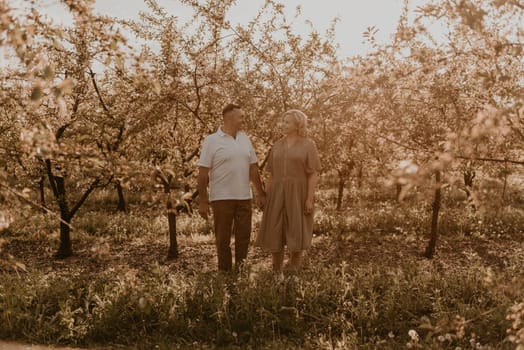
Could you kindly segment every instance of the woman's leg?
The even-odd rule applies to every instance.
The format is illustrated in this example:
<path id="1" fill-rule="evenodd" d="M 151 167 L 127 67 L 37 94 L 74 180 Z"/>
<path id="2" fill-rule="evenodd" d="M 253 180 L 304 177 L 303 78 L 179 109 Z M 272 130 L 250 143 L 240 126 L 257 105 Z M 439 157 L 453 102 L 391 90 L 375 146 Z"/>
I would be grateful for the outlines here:
<path id="1" fill-rule="evenodd" d="M 302 264 L 302 251 L 297 251 L 295 252 L 291 252 L 291 258 L 290 265 L 291 269 L 296 270 L 300 269 Z"/>
<path id="2" fill-rule="evenodd" d="M 282 272 L 284 257 L 284 251 L 279 252 L 275 253 L 272 254 L 273 270 L 275 272 Z"/>

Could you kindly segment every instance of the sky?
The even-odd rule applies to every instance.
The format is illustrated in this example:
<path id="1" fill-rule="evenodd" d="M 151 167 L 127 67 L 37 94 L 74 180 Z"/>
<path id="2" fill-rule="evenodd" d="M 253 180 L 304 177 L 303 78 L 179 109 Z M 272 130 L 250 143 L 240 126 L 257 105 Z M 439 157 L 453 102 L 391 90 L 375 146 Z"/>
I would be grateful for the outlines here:
<path id="1" fill-rule="evenodd" d="M 310 30 L 308 19 L 321 34 L 328 28 L 335 17 L 339 18 L 336 30 L 335 40 L 340 46 L 338 56 L 343 58 L 365 53 L 370 51 L 370 46 L 364 42 L 362 34 L 368 27 L 374 26 L 379 30 L 376 36 L 378 42 L 387 42 L 396 28 L 402 9 L 404 0 L 280 0 L 285 6 L 285 12 L 290 20 L 294 17 L 296 6 L 301 5 L 302 14 L 299 20 L 294 22 L 294 28 L 298 33 L 307 34 Z M 139 12 L 148 9 L 142 0 L 97 0 L 94 7 L 96 13 L 128 19 L 138 19 Z M 265 0 L 237 0 L 235 5 L 228 14 L 227 18 L 233 25 L 237 23 L 246 24 L 257 12 Z M 70 24 L 73 20 L 59 0 L 39 0 L 37 2 L 42 11 L 47 14 L 57 23 Z M 157 0 L 159 4 L 182 21 L 190 18 L 191 10 L 175 0 Z M 430 0 L 409 0 L 409 7 L 412 14 L 417 7 L 428 2 Z M 29 1 L 19 0 L 10 0 L 11 5 L 16 8 L 26 6 Z M 441 29 L 437 28 L 436 33 Z"/>

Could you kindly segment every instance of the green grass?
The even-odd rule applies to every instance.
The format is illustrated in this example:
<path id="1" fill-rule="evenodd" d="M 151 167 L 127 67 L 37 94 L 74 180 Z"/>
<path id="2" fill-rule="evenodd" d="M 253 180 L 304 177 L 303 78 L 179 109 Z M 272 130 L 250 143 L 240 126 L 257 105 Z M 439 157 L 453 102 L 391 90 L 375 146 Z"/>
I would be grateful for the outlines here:
<path id="1" fill-rule="evenodd" d="M 79 257 L 62 263 L 46 262 L 46 256 L 15 256 L 28 264 L 27 272 L 0 271 L 0 338 L 54 344 L 127 347 L 143 349 L 201 348 L 332 349 L 404 349 L 408 345 L 428 349 L 472 348 L 470 342 L 479 343 L 491 349 L 515 349 L 506 336 L 512 322 L 507 319 L 511 307 L 524 300 L 524 254 L 521 231 L 524 226 L 524 211 L 511 205 L 495 211 L 476 212 L 457 202 L 444 203 L 440 223 L 441 236 L 437 244 L 437 256 L 432 260 L 424 259 L 412 252 L 421 250 L 426 240 L 430 209 L 426 201 L 418 202 L 413 198 L 400 204 L 388 199 L 378 200 L 368 192 L 353 201 L 361 203 L 337 213 L 324 204 L 316 212 L 315 241 L 307 268 L 296 275 L 288 275 L 284 283 L 277 283 L 267 264 L 269 260 L 252 249 L 246 270 L 237 275 L 219 274 L 208 268 L 199 270 L 190 266 L 215 266 L 210 223 L 196 217 L 180 216 L 177 223 L 183 252 L 177 263 L 165 263 L 162 259 L 167 238 L 167 220 L 162 211 L 134 210 L 127 214 L 98 210 L 80 212 L 73 222 L 74 249 L 78 247 Z M 8 242 L 15 241 L 17 249 L 33 241 L 36 255 L 46 252 L 37 244 L 53 246 L 57 243 L 57 222 L 53 216 L 36 213 L 22 217 L 0 235 Z M 98 242 L 109 243 L 110 251 L 98 256 L 90 248 Z M 253 221 L 254 232 L 258 228 L 260 212 L 255 211 Z M 320 204 L 329 202 L 329 193 L 322 193 L 319 199 Z M 418 343 L 408 335 L 417 332 Z M 95 199 L 102 204 L 106 200 L 101 196 Z"/>
<path id="2" fill-rule="evenodd" d="M 46 343 L 89 345 L 110 344 L 153 346 L 159 342 L 187 345 L 194 342 L 216 346 L 265 346 L 276 340 L 306 347 L 339 342 L 363 348 L 378 343 L 393 347 L 407 342 L 409 329 L 418 330 L 425 344 L 432 345 L 441 334 L 457 335 L 451 321 L 456 316 L 464 317 L 466 324 L 464 336 L 449 342 L 456 346 L 467 346 L 472 333 L 478 335 L 478 342 L 502 348 L 509 323 L 505 316 L 516 297 L 524 298 L 523 291 L 508 291 L 500 287 L 512 277 L 503 272 L 488 280 L 482 268 L 456 269 L 441 272 L 429 262 L 416 264 L 406 263 L 391 268 L 350 266 L 346 264 L 312 267 L 295 276 L 290 276 L 279 286 L 270 272 L 243 271 L 238 277 L 213 273 L 193 276 L 174 273 L 164 266 L 153 266 L 148 274 L 127 270 L 110 271 L 94 276 L 73 275 L 56 276 L 39 272 L 22 275 L 3 275 L 0 287 L 0 337 Z M 418 327 L 425 323 L 440 324 L 441 329 L 433 332 Z"/>

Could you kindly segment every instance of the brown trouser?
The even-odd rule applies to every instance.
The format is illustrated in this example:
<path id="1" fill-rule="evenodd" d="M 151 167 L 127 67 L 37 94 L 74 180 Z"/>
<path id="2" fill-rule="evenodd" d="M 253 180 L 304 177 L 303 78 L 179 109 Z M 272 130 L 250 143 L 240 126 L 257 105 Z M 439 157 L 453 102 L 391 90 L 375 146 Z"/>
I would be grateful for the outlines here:
<path id="1" fill-rule="evenodd" d="M 232 257 L 230 245 L 232 231 L 235 237 L 235 264 L 238 268 L 247 256 L 248 248 L 251 232 L 251 218 L 252 214 L 251 199 L 247 200 L 219 200 L 211 202 L 214 219 L 214 227 L 218 257 L 218 269 L 222 271 L 228 271 L 232 270 Z"/>

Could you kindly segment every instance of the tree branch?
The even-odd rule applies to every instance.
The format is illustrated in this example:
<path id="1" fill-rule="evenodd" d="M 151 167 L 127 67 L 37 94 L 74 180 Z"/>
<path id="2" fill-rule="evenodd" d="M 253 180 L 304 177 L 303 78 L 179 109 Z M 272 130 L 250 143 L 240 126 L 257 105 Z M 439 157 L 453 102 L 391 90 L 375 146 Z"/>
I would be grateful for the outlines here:
<path id="1" fill-rule="evenodd" d="M 59 128 L 55 134 L 55 137 L 58 143 L 59 140 L 63 135 L 66 129 L 71 125 L 76 114 L 80 103 L 80 99 L 78 98 L 76 98 L 73 106 L 72 113 L 71 121 L 70 122 L 65 124 L 60 127 Z"/>
<path id="2" fill-rule="evenodd" d="M 100 102 L 103 109 L 106 113 L 111 119 L 114 119 L 104 101 L 102 97 L 99 89 L 95 79 L 95 74 L 92 70 L 90 66 L 89 68 L 89 73 L 95 90 L 98 98 Z"/>
<path id="3" fill-rule="evenodd" d="M 68 217 L 72 218 L 85 201 L 93 190 L 94 190 L 100 181 L 100 178 L 96 178 L 90 185 L 79 200 L 71 210 Z"/>
<path id="4" fill-rule="evenodd" d="M 509 163 L 519 165 L 524 165 L 524 161 L 518 160 L 504 159 L 485 157 L 469 157 L 458 155 L 454 157 L 458 159 L 468 160 L 483 161 L 490 162 L 505 163 Z"/>
<path id="5" fill-rule="evenodd" d="M 21 193 L 17 191 L 12 189 L 5 185 L 1 183 L 0 182 L 0 187 L 4 188 L 7 191 L 13 194 L 18 197 L 24 201 L 49 213 L 53 215 L 62 223 L 70 227 L 70 229 L 74 227 L 69 223 L 64 220 L 57 214 L 48 208 L 38 203 L 33 201 L 25 196 Z"/>
<path id="6" fill-rule="evenodd" d="M 59 197 L 57 186 L 55 181 L 54 176 L 52 173 L 51 161 L 50 159 L 46 159 L 45 161 L 46 167 L 46 171 L 48 176 L 52 191 L 56 199 L 57 198 Z"/>

